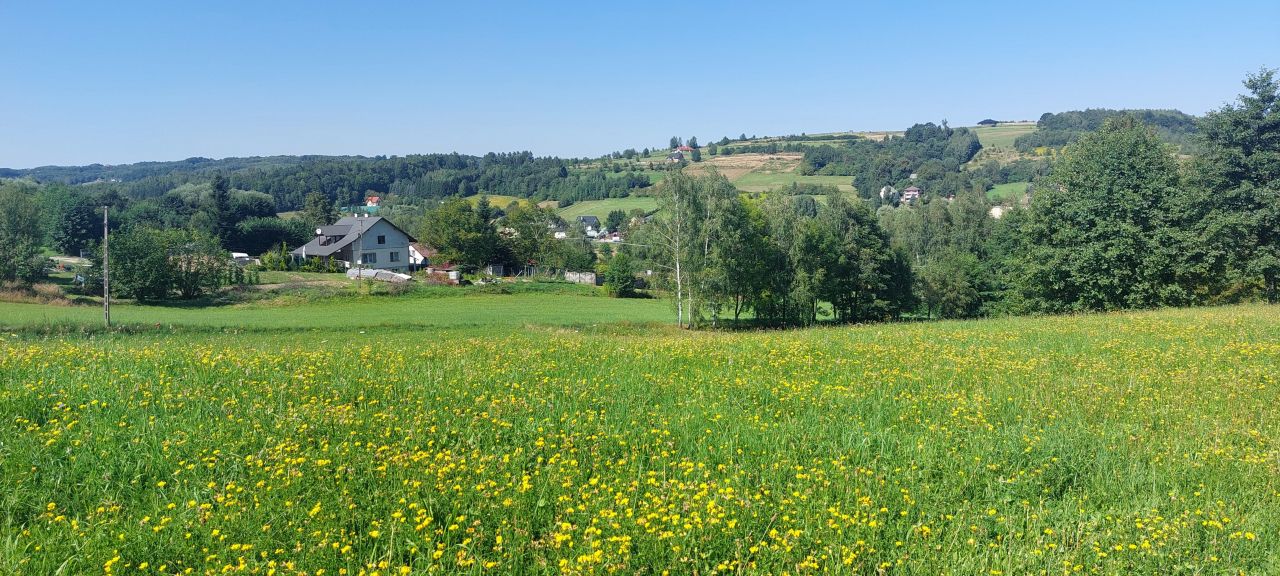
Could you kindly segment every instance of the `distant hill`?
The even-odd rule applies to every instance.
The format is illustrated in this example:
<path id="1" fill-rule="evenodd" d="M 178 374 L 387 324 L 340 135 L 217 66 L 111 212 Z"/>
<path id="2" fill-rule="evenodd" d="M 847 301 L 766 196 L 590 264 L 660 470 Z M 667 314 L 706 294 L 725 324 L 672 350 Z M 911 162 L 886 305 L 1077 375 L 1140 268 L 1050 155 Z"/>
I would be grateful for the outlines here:
<path id="1" fill-rule="evenodd" d="M 270 156 L 215 159 L 196 157 L 180 160 L 113 165 L 47 166 L 25 169 L 0 168 L 0 178 L 26 178 L 41 182 L 85 187 L 89 193 L 119 193 L 135 199 L 160 198 L 184 184 L 208 182 L 214 173 L 224 173 L 235 189 L 260 191 L 271 196 L 280 211 L 298 210 L 307 194 L 318 191 L 338 205 L 360 204 L 367 194 L 390 195 L 410 204 L 443 197 L 504 196 L 561 205 L 647 195 L 645 189 L 660 182 L 673 166 L 667 161 L 668 148 L 661 146 L 639 152 L 631 149 L 591 159 L 537 157 L 528 151 L 477 156 L 457 154 L 425 154 L 401 156 Z M 849 192 L 857 178 L 864 195 L 888 185 L 903 187 L 914 184 L 927 190 L 949 194 L 972 186 L 962 165 L 996 162 L 1002 166 L 1069 144 L 1113 117 L 1128 113 L 1153 126 L 1164 139 L 1189 151 L 1196 118 L 1175 110 L 1086 110 L 1044 114 L 1036 123 L 993 121 L 974 128 L 948 128 L 928 123 L 903 131 L 851 131 L 777 136 L 725 137 L 701 146 L 701 162 L 689 164 L 689 170 L 700 173 L 714 168 L 745 192 L 754 193 L 802 185 L 833 186 Z M 988 175 L 989 184 L 1002 184 L 1004 179 Z"/>
<path id="2" fill-rule="evenodd" d="M 226 174 L 232 188 L 264 192 L 275 199 L 279 211 L 299 210 L 307 193 L 319 192 L 338 205 L 362 204 L 366 194 L 392 194 L 408 201 L 455 196 L 470 197 L 478 194 L 501 195 L 540 200 L 576 201 L 621 197 L 653 184 L 646 176 L 632 172 L 613 173 L 602 170 L 569 170 L 569 162 L 558 158 L 533 156 L 529 151 L 475 156 L 454 153 L 399 156 L 285 156 L 212 159 L 198 158 L 169 162 L 146 162 L 124 165 L 50 166 L 18 170 L 0 168 L 0 178 L 28 178 L 44 183 L 86 186 L 94 190 L 119 192 L 135 199 L 158 198 L 184 184 L 207 182 L 216 173 Z"/>
<path id="3" fill-rule="evenodd" d="M 221 171 L 232 172 L 247 169 L 267 169 L 294 166 L 310 160 L 328 158 L 357 158 L 352 157 L 300 156 L 271 156 L 265 157 L 227 158 L 218 160 L 199 157 L 194 157 L 176 161 L 153 161 L 116 165 L 93 164 L 82 166 L 45 166 L 27 169 L 0 168 L 0 178 L 29 178 L 45 183 L 81 184 L 100 181 L 130 182 L 150 177 L 165 176 L 176 174 L 197 174 Z"/>

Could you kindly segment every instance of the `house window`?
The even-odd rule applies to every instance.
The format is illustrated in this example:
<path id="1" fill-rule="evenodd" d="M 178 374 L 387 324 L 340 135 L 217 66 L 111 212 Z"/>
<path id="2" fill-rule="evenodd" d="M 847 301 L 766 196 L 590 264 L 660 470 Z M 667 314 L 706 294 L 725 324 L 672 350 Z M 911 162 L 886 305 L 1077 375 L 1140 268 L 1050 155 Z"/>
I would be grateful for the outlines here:
<path id="1" fill-rule="evenodd" d="M 397 251 L 393 251 L 389 253 L 389 262 L 400 262 L 400 253 Z"/>
<path id="2" fill-rule="evenodd" d="M 385 235 L 378 235 L 377 238 L 377 244 L 382 245 L 386 243 L 386 239 Z"/>
<path id="3" fill-rule="evenodd" d="M 377 264 L 377 257 L 376 253 L 363 253 L 361 257 L 361 263 L 366 264 Z"/>

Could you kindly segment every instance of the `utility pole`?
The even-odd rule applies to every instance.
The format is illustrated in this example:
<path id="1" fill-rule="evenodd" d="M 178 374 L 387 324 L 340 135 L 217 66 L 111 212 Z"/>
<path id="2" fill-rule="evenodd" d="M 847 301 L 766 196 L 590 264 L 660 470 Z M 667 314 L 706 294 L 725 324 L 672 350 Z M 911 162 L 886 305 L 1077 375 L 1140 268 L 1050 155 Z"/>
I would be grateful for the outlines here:
<path id="1" fill-rule="evenodd" d="M 104 316 L 105 326 L 109 329 L 111 325 L 110 316 L 109 275 L 109 257 L 108 234 L 108 206 L 103 206 L 103 290 Z"/>
<path id="2" fill-rule="evenodd" d="M 357 278 L 357 291 L 364 287 L 363 268 L 363 243 L 362 239 L 363 225 L 357 213 L 353 213 L 353 217 L 356 219 L 357 233 Z"/>

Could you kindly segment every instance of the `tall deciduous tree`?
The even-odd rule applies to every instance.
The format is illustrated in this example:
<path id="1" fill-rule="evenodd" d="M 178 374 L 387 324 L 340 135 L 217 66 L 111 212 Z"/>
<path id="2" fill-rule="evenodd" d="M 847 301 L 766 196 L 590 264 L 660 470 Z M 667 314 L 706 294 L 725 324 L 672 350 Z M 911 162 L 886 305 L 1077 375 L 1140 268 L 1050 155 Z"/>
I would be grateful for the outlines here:
<path id="1" fill-rule="evenodd" d="M 553 237 L 553 230 L 565 224 L 553 211 L 533 205 L 518 205 L 509 209 L 502 221 L 503 227 L 509 229 L 510 233 L 504 236 L 504 240 L 513 259 L 520 266 L 532 265 L 542 267 L 553 266 L 557 260 L 556 253 L 559 241 Z"/>
<path id="2" fill-rule="evenodd" d="M 657 195 L 659 208 L 658 214 L 653 221 L 644 227 L 643 242 L 648 245 L 651 261 L 666 272 L 672 286 L 677 316 L 677 325 L 683 327 L 692 325 L 695 279 L 701 272 L 703 246 L 701 225 L 706 215 L 706 207 L 702 194 L 703 182 L 676 170 L 664 180 Z"/>
<path id="3" fill-rule="evenodd" d="M 1160 245 L 1162 229 L 1167 225 L 1168 205 L 1178 192 L 1178 172 L 1172 156 L 1152 130 L 1129 116 L 1109 120 L 1099 131 L 1088 134 L 1066 149 L 1043 190 L 1034 198 L 1026 227 L 1028 249 L 1021 257 L 1022 288 L 1031 307 L 1046 311 L 1105 310 L 1183 303 L 1185 297 L 1169 277 L 1168 246 Z"/>
<path id="4" fill-rule="evenodd" d="M 473 272 L 495 261 L 499 254 L 499 237 L 494 227 L 479 214 L 466 199 L 456 198 L 447 201 L 426 213 L 418 238 L 438 251 L 440 258 L 457 266 L 466 272 Z"/>
<path id="5" fill-rule="evenodd" d="M 49 222 L 49 234 L 53 249 L 62 254 L 76 256 L 93 241 L 101 236 L 101 209 L 89 197 L 55 185 L 45 196 L 51 200 L 45 204 L 52 212 Z"/>
<path id="6" fill-rule="evenodd" d="M 797 264 L 802 276 L 811 282 L 810 321 L 816 320 L 818 301 L 830 302 L 836 321 L 847 322 L 889 319 L 901 313 L 912 299 L 911 287 L 899 285 L 901 278 L 908 277 L 910 273 L 897 269 L 908 265 L 890 249 L 888 240 L 866 203 L 837 194 L 828 197 L 828 204 L 819 210 L 818 216 L 803 225 L 799 241 L 802 248 L 798 255 Z"/>

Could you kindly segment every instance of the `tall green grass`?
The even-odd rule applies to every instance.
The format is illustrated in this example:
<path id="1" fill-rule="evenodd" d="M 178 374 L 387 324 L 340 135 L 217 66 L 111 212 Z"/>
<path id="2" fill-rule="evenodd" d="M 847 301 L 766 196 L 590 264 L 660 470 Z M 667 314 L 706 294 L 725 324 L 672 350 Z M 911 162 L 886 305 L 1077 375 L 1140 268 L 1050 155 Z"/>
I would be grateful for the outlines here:
<path id="1" fill-rule="evenodd" d="M 743 333 L 688 333 L 666 328 L 495 326 L 485 331 L 444 332 L 407 326 L 350 331 L 323 324 L 321 315 L 295 310 L 294 324 L 316 328 L 306 332 L 67 336 L 46 340 L 10 336 L 0 347 L 0 564 L 0 573 L 307 573 L 691 573 L 1171 574 L 1271 574 L 1280 570 L 1280 397 L 1280 309 L 1266 305 L 1229 308 Z"/>

